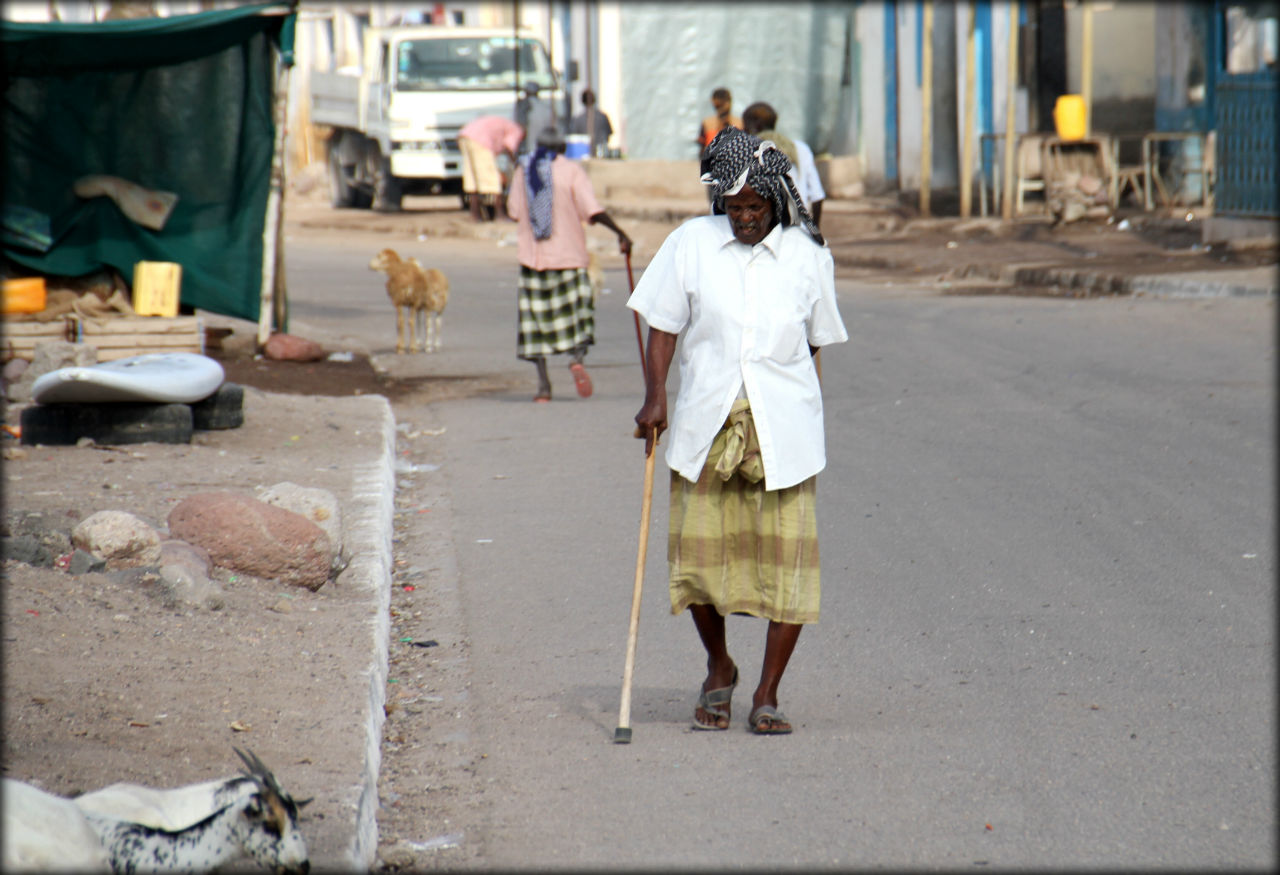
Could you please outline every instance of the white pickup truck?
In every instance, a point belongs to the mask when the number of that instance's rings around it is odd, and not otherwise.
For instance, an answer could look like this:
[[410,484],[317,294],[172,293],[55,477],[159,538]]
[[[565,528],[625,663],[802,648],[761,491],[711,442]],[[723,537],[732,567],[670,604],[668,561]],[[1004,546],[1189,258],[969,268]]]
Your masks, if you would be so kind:
[[379,210],[399,210],[403,194],[461,193],[461,164],[457,141],[458,130],[476,116],[494,114],[514,117],[515,104],[526,84],[536,82],[543,98],[562,106],[563,92],[543,41],[530,33],[486,28],[420,26],[412,27],[370,28],[365,32],[361,68],[311,73],[311,121],[331,128],[327,151],[331,196],[334,207],[372,207]]

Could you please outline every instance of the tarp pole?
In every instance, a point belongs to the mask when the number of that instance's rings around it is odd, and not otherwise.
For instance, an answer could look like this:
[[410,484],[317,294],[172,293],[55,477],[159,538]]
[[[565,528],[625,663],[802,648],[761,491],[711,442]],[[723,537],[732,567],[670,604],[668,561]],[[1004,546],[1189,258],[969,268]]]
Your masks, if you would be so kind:
[[284,285],[278,273],[278,247],[283,208],[284,158],[284,137],[286,124],[289,66],[282,64],[279,54],[275,53],[273,57],[275,91],[273,95],[274,129],[272,162],[265,218],[261,294],[257,341],[257,349],[261,351],[270,335],[277,307],[276,292],[279,283],[280,304],[284,304],[285,296]]
[[923,0],[922,37],[921,101],[922,105],[921,134],[921,177],[919,197],[919,210],[922,216],[931,216],[930,197],[932,150],[932,77],[933,56],[932,47],[934,10],[932,0]]
[[1014,178],[1016,107],[1016,93],[1019,13],[1018,0],[1012,0],[1009,4],[1009,35],[1008,44],[1004,149],[1002,218],[1006,221],[1013,219],[1014,197]]
[[1093,61],[1094,45],[1094,39],[1093,35],[1094,25],[1092,3],[1086,0],[1081,3],[1082,21],[1082,63],[1081,67],[1082,95],[1085,112],[1085,137],[1091,136],[1092,128]]
[[974,0],[967,2],[967,36],[966,41],[964,115],[962,134],[962,152],[960,174],[961,181],[960,200],[960,216],[965,219],[971,217],[972,201],[972,169],[974,138],[975,114],[976,16],[977,9]]
[[592,55],[594,48],[592,37],[594,7],[583,3],[582,8],[582,15],[584,22],[585,43],[584,58],[586,71],[585,75],[586,87],[591,90],[594,96],[593,106],[589,108],[584,107],[589,145],[589,154],[593,157],[604,157],[596,154],[595,148],[596,118],[596,111],[599,99],[593,80],[594,72]]

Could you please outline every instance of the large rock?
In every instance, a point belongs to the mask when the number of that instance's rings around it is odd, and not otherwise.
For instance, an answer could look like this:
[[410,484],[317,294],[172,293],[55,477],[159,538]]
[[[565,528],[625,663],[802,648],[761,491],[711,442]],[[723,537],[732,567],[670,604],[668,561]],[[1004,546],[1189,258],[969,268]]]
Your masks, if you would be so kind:
[[285,481],[263,489],[257,496],[260,501],[295,512],[307,518],[324,530],[330,539],[331,565],[337,563],[343,543],[342,523],[340,507],[335,496],[327,490],[300,486],[291,482]]
[[168,518],[169,534],[173,537],[205,549],[215,564],[241,573],[317,590],[329,579],[331,547],[325,531],[300,514],[259,501],[249,496],[227,492],[213,492],[190,496],[174,507]]
[[263,352],[267,360],[309,362],[324,358],[326,354],[322,346],[314,341],[293,335],[282,333],[272,333],[264,345]]
[[81,522],[72,530],[71,539],[74,546],[107,562],[108,567],[117,568],[155,564],[161,557],[159,533],[149,524],[128,512],[116,510],[105,510],[93,514]]

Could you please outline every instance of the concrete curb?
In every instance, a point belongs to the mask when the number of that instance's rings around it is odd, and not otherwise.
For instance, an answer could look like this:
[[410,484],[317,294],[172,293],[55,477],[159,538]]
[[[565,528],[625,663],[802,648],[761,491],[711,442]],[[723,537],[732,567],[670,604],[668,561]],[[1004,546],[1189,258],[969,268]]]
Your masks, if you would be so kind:
[[370,418],[381,435],[381,448],[377,457],[354,468],[349,506],[342,510],[348,523],[346,539],[352,559],[342,579],[369,595],[370,663],[365,671],[368,683],[367,710],[357,730],[363,732],[362,770],[350,792],[354,813],[350,837],[343,843],[347,850],[343,866],[351,870],[368,870],[375,862],[378,840],[377,820],[379,779],[390,632],[390,595],[393,561],[392,547],[395,483],[394,465],[396,440],[395,421],[390,402],[382,396],[369,396],[378,408]]
[[1133,293],[1179,298],[1215,298],[1226,297],[1273,298],[1277,296],[1277,286],[1273,276],[1272,284],[1265,286],[1233,276],[1231,271],[1224,271],[1220,278],[1208,278],[1198,275],[1192,277],[1163,275],[1130,277],[1127,289]]
[[1045,286],[1086,290],[1093,293],[1121,295],[1128,294],[1182,298],[1275,297],[1277,293],[1274,272],[1269,283],[1263,271],[1248,269],[1180,274],[1121,275],[1066,267],[1012,266],[1001,272],[1001,279],[1016,285]]

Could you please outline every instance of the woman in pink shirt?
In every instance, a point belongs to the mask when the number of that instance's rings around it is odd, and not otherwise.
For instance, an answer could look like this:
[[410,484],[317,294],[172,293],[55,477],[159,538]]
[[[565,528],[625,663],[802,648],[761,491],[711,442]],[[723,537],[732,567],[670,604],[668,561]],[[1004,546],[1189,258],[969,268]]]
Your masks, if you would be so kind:
[[540,133],[536,150],[520,161],[513,178],[507,205],[509,216],[518,222],[517,236],[519,269],[517,357],[534,362],[539,380],[534,402],[550,402],[551,387],[546,364],[547,355],[570,353],[570,367],[579,396],[589,397],[593,388],[583,362],[588,346],[594,343],[594,303],[587,271],[589,260],[583,223],[601,224],[617,233],[621,254],[630,254],[631,240],[606,213],[597,200],[586,172],[578,163],[563,156],[564,140],[551,128]]

